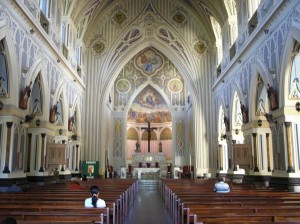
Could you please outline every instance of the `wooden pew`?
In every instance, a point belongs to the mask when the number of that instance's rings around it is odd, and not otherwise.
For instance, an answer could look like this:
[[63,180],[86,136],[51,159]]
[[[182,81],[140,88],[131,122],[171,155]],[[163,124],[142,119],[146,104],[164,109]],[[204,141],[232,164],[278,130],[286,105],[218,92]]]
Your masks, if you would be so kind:
[[267,222],[275,222],[300,221],[300,194],[283,191],[275,191],[275,189],[257,188],[248,184],[246,185],[241,184],[237,185],[231,184],[231,192],[227,194],[221,194],[213,192],[214,181],[208,180],[186,180],[179,182],[176,180],[163,180],[160,187],[162,197],[175,222],[189,223],[243,223],[254,222],[258,223]]
[[[135,180],[123,181],[118,180],[114,181],[92,180],[94,181],[80,182],[82,189],[78,190],[70,190],[68,185],[55,184],[53,185],[38,187],[34,187],[19,193],[0,193],[0,218],[4,218],[10,216],[15,217],[18,221],[18,223],[65,223],[93,223],[112,223],[117,224],[121,222],[132,204],[138,189],[137,183]],[[84,199],[90,196],[89,189],[91,185],[101,185],[100,190],[101,198],[106,201],[107,207],[102,209],[96,208],[84,208]]]

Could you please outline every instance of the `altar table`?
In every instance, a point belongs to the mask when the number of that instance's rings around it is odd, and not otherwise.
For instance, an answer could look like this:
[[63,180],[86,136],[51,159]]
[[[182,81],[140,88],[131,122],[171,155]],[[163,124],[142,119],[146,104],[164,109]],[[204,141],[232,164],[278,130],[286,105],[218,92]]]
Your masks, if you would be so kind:
[[134,168],[133,173],[134,176],[138,175],[137,176],[140,181],[141,179],[141,174],[144,173],[155,173],[159,172],[160,168]]

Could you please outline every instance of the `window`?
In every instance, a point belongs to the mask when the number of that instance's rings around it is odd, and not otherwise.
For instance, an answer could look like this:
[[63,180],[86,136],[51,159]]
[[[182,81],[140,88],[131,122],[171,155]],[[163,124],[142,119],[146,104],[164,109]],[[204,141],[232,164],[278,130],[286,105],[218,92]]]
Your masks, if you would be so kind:
[[2,41],[0,41],[0,97],[4,97],[8,96],[8,77],[7,68],[5,52],[4,46],[4,42]]
[[40,9],[45,16],[46,18],[50,18],[50,10],[51,0],[39,0],[39,3]]
[[248,0],[248,18],[250,19],[254,14],[257,10],[261,0]]

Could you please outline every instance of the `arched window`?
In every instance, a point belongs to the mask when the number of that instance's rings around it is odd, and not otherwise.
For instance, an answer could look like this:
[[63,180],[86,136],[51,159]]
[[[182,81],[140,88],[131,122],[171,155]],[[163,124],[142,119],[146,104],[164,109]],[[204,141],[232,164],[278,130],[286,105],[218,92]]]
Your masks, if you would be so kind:
[[33,85],[31,99],[31,107],[30,109],[32,114],[38,115],[42,115],[42,104],[43,106],[42,97],[41,84],[40,75],[38,75]]
[[240,104],[241,104],[238,96],[236,92],[235,91],[234,98],[233,110],[233,114],[234,118],[233,116],[234,126],[236,128],[240,128],[240,126],[241,126],[243,122],[242,118],[242,114]]
[[248,18],[250,19],[257,10],[259,5],[261,1],[262,0],[248,0]]
[[51,0],[39,0],[39,3],[40,9],[46,18],[50,18],[50,12]]
[[8,81],[8,76],[6,60],[5,51],[4,42],[5,41],[1,40],[0,45],[0,97],[7,97],[8,95],[8,86],[9,88]]
[[292,60],[291,64],[290,83],[290,87],[289,96],[291,99],[300,97],[300,91],[299,87],[300,73],[299,75],[300,69],[300,43],[297,42],[295,45],[293,52]]
[[269,110],[268,102],[267,97],[267,93],[266,89],[264,85],[264,83],[260,75],[258,77],[257,85],[257,89],[256,106],[256,115],[262,115],[266,114]]

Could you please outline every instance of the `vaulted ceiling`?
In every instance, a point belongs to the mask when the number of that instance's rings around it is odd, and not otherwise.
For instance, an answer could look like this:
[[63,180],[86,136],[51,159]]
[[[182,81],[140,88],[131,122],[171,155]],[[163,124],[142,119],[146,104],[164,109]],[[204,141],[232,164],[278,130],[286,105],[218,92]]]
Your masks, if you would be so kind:
[[[212,27],[210,17],[214,17],[221,27],[224,24],[228,17],[225,5],[223,0],[145,0],[147,1],[139,0],[128,0],[124,1],[116,0],[64,0],[64,15],[71,17],[75,24],[73,24],[77,27],[78,33],[77,35],[79,39],[86,39],[95,28],[101,26],[98,22],[102,20],[105,21],[104,15],[108,13],[114,8],[121,4],[126,5],[133,5],[132,2],[148,4],[150,2],[159,7],[162,13],[165,6],[172,4],[176,4],[185,10],[188,16],[192,15],[192,16],[200,21],[202,27],[204,27],[206,32],[212,34]],[[131,20],[141,12],[137,10],[133,11],[127,12],[132,14],[134,11],[137,15],[130,15]],[[229,6],[228,2],[233,0],[225,0]]]

